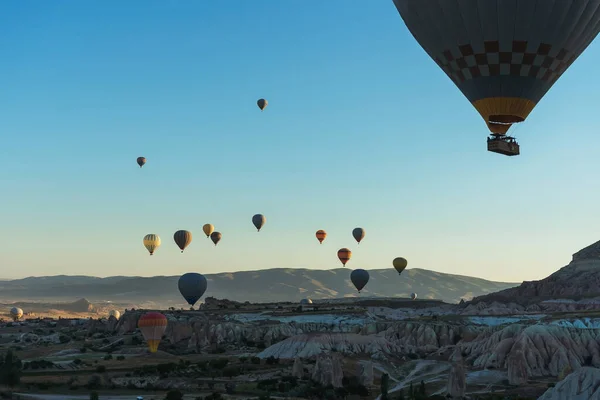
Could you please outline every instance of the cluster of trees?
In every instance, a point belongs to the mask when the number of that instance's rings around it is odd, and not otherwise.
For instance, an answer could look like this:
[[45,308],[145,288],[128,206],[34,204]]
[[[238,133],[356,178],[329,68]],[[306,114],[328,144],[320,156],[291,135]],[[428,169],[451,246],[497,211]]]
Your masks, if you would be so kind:
[[6,354],[0,357],[0,384],[6,385],[12,388],[13,387],[19,384],[22,372],[22,365],[21,361],[13,354],[12,350],[9,349]]

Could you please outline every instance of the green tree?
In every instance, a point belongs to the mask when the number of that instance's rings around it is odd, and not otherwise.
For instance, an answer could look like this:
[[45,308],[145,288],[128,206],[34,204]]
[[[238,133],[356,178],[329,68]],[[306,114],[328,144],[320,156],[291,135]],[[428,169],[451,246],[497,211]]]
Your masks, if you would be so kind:
[[4,384],[10,386],[8,387],[13,387],[19,384],[22,371],[22,364],[20,360],[13,354],[12,350],[9,349],[4,357],[0,357],[0,384]]
[[96,391],[90,393],[90,400],[99,400],[99,395]]
[[389,377],[387,373],[384,373],[381,378],[381,399],[384,400],[388,400]]

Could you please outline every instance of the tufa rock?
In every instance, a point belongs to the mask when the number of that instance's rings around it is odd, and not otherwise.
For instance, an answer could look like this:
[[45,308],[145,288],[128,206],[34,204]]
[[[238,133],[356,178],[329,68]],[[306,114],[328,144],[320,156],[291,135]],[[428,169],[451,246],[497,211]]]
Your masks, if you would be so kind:
[[600,399],[600,369],[589,367],[584,367],[567,376],[564,380],[560,382],[554,387],[547,390],[538,400],[596,400]]
[[463,357],[460,348],[456,347],[449,360],[452,365],[449,375],[447,385],[447,393],[453,399],[460,399],[464,397],[466,388],[466,377]]
[[296,356],[292,369],[292,376],[293,376],[299,379],[303,379],[304,375],[304,367],[302,362],[300,358]]
[[332,385],[335,388],[342,387],[343,374],[341,356],[339,353],[331,353],[329,354],[323,354],[318,356],[312,374],[312,380],[319,383],[324,386]]

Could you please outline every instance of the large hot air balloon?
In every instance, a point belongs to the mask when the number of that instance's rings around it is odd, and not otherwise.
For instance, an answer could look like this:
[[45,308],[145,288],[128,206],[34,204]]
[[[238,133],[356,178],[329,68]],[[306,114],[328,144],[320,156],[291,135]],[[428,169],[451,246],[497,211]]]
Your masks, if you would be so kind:
[[158,349],[159,344],[166,329],[167,325],[167,318],[163,314],[156,312],[149,312],[141,316],[138,322],[138,326],[143,335],[143,336],[147,343],[151,353],[155,353]]
[[369,280],[369,272],[363,269],[356,269],[351,272],[350,277],[351,280],[354,285],[359,293],[365,287]]
[[309,298],[305,298],[300,301],[301,306],[302,305],[308,305],[313,303],[311,299]]
[[111,316],[117,319],[121,318],[120,317],[120,312],[117,310],[110,310],[109,314],[109,318]]
[[262,111],[267,107],[268,103],[268,101],[262,98],[257,101],[257,104],[261,111]]
[[417,294],[415,293],[411,293],[411,298],[412,300],[416,300],[417,296]]
[[143,167],[146,162],[146,158],[144,157],[138,157],[137,159],[137,163],[140,167],[141,168]]
[[189,305],[193,307],[196,302],[200,299],[205,292],[207,288],[207,282],[206,278],[202,275],[198,273],[186,273],[179,278],[178,285],[179,290],[181,294]]
[[155,234],[149,234],[144,237],[143,242],[144,245],[151,255],[155,254],[154,253],[158,248],[161,244],[161,240],[159,236]]
[[266,221],[266,219],[264,215],[260,214],[257,214],[252,217],[252,222],[259,232],[264,225]]
[[22,309],[17,307],[13,307],[10,311],[11,318],[15,321],[19,320],[23,315],[23,311]]
[[401,274],[407,266],[407,260],[401,257],[398,257],[393,260],[393,267],[397,270],[399,274]]
[[222,238],[222,234],[220,232],[216,232],[216,231],[212,233],[211,233],[210,237],[213,242],[215,245],[216,246],[221,239]]
[[192,240],[192,233],[188,231],[184,230],[180,230],[174,233],[174,240],[177,245],[181,250],[182,254],[184,250],[191,242]]
[[598,0],[555,1],[507,0],[472,0],[450,1],[392,0],[409,30],[420,45],[452,80],[483,118],[494,138],[488,140],[488,150],[507,155],[519,155],[519,148],[514,139],[505,135],[512,124],[524,121],[530,113],[557,80],[594,39],[600,30],[600,13]]
[[214,231],[214,225],[210,224],[205,224],[203,227],[203,231],[206,235],[208,239],[210,236]]
[[339,250],[337,254],[339,259],[345,267],[346,264],[350,259],[352,255],[352,252],[347,248],[343,248]]
[[320,244],[324,241],[327,236],[327,235],[326,231],[323,230],[319,230],[316,232],[316,236]]
[[360,243],[365,236],[365,232],[363,228],[358,227],[354,229],[353,228],[352,235],[357,242],[358,243]]

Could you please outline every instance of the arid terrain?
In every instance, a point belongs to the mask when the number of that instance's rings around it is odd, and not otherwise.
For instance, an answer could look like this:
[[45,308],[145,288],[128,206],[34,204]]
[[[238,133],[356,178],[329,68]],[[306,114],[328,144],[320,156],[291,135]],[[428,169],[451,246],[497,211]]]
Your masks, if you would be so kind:
[[570,264],[548,278],[537,282],[525,282],[519,287],[453,304],[431,299],[383,298],[360,298],[320,299],[311,304],[295,302],[251,303],[207,297],[197,310],[171,308],[158,310],[168,318],[168,325],[157,353],[150,353],[137,326],[139,317],[150,310],[124,306],[120,319],[106,317],[109,307],[122,307],[116,303],[96,305],[83,300],[67,304],[19,304],[31,312],[15,323],[6,317],[0,328],[0,347],[5,354],[10,350],[22,362],[20,381],[12,387],[13,397],[40,399],[87,399],[94,390],[106,399],[143,397],[147,399],[198,398],[264,399],[268,398],[383,399],[469,398],[474,399],[600,399],[600,285],[600,242],[575,254]]

